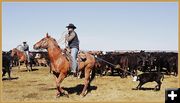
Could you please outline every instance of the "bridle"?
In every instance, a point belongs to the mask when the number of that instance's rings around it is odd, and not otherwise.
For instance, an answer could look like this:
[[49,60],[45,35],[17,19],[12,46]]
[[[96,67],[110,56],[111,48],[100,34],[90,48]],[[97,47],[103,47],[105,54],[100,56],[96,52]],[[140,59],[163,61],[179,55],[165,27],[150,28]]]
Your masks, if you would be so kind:
[[43,49],[47,49],[49,47],[44,45],[47,44],[47,38],[43,38],[41,44],[37,49],[42,49],[43,46]]

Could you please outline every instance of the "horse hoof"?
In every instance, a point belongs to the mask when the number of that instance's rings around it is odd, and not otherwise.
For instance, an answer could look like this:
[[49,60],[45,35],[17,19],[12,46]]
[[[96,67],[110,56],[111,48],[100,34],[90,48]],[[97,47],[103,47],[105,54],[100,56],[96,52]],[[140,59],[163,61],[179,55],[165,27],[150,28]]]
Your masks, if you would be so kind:
[[68,98],[69,98],[69,95],[68,94],[64,95]]
[[56,93],[56,98],[59,98],[61,95],[61,93],[59,92]]
[[60,93],[58,94],[56,94],[56,98],[58,98],[62,95]]
[[[86,90],[84,94],[86,95],[88,92],[88,90]],[[88,89],[90,86],[89,84]]]
[[59,98],[60,97],[60,93],[59,95],[56,95],[56,98]]
[[85,97],[85,94],[81,93],[80,96],[81,98]]
[[140,90],[140,88],[135,88],[135,90]]
[[83,96],[85,95],[80,95],[81,98],[85,97]]
[[156,89],[158,88],[154,89],[154,91],[160,91],[160,89]]
[[66,91],[64,91],[65,96],[68,98],[69,98],[68,92]]

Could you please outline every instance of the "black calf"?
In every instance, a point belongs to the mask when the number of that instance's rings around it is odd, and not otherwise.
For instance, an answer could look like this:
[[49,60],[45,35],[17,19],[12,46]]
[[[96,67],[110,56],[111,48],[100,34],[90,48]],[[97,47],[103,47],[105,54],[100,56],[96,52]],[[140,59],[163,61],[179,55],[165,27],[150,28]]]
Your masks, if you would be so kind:
[[144,85],[146,83],[155,81],[158,85],[156,85],[154,89],[156,90],[160,90],[162,82],[161,83],[161,78],[163,82],[164,76],[164,74],[155,72],[150,72],[152,73],[144,73],[137,76],[136,81],[140,81],[138,87],[137,85],[136,89],[141,89],[142,85]]

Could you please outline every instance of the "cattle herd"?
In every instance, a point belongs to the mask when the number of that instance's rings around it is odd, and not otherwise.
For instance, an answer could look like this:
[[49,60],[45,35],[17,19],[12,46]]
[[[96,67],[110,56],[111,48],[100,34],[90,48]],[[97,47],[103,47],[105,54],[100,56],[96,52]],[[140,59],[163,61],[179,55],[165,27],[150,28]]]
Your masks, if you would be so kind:
[[[147,79],[149,74],[154,75],[152,76],[159,75],[154,79],[156,80],[149,80],[151,81],[155,81],[159,82],[159,81],[162,77],[161,75],[163,74],[168,75],[172,75],[177,76],[178,74],[178,53],[172,52],[147,52],[143,51],[137,52],[107,52],[99,51],[93,52],[95,51],[88,51],[93,55],[94,55],[96,59],[96,64],[95,62],[94,68],[96,75],[103,76],[109,75],[112,76],[119,76],[122,78],[126,78],[126,77],[131,75],[133,76],[137,76],[139,71],[144,73]],[[10,79],[10,72],[12,67],[17,66],[18,66],[18,58],[14,57],[12,59],[11,55],[11,51],[7,52],[3,52],[3,69],[2,67],[3,76],[7,73]],[[31,60],[33,66],[49,66],[50,68],[50,62],[48,57],[47,52],[30,52],[30,56]],[[138,88],[144,84],[143,83],[148,82],[149,81],[141,82],[144,82],[139,84],[137,88]],[[162,83],[159,83],[158,87],[159,85]],[[155,73],[157,74],[152,74]],[[84,76],[79,76],[82,77]]]
[[172,75],[177,76],[178,74],[178,54],[173,52],[149,52],[142,51],[138,52],[126,52],[122,53],[118,52],[105,52],[107,53],[100,52],[92,53],[97,57],[95,66],[96,70],[96,73],[100,75],[107,75],[107,74],[111,75],[115,75],[115,73],[122,77],[123,78],[128,76],[129,75],[137,75],[137,71],[146,72],[162,72],[168,75]]
[[[19,65],[19,63],[21,64],[20,65],[24,64],[22,62],[19,62],[19,59],[16,55],[13,57],[11,57],[11,52],[12,52],[11,50],[7,52],[3,51],[2,54],[2,60],[3,60],[2,64],[3,68],[2,67],[3,77],[7,72],[10,79],[10,72],[12,67],[15,67]],[[30,61],[32,64],[32,66],[44,66],[46,67],[50,65],[49,59],[47,55],[47,52],[31,52],[29,53],[30,57]]]

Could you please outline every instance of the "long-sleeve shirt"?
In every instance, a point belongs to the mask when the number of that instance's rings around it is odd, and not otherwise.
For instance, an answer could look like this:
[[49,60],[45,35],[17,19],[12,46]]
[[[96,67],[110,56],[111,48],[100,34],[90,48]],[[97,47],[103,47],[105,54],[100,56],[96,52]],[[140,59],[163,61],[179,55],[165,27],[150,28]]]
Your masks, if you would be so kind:
[[23,50],[25,51],[29,51],[29,45],[27,44],[23,44]]
[[73,31],[65,35],[66,41],[68,42],[68,46],[71,48],[75,48],[79,49],[79,40],[77,35],[75,31]]

